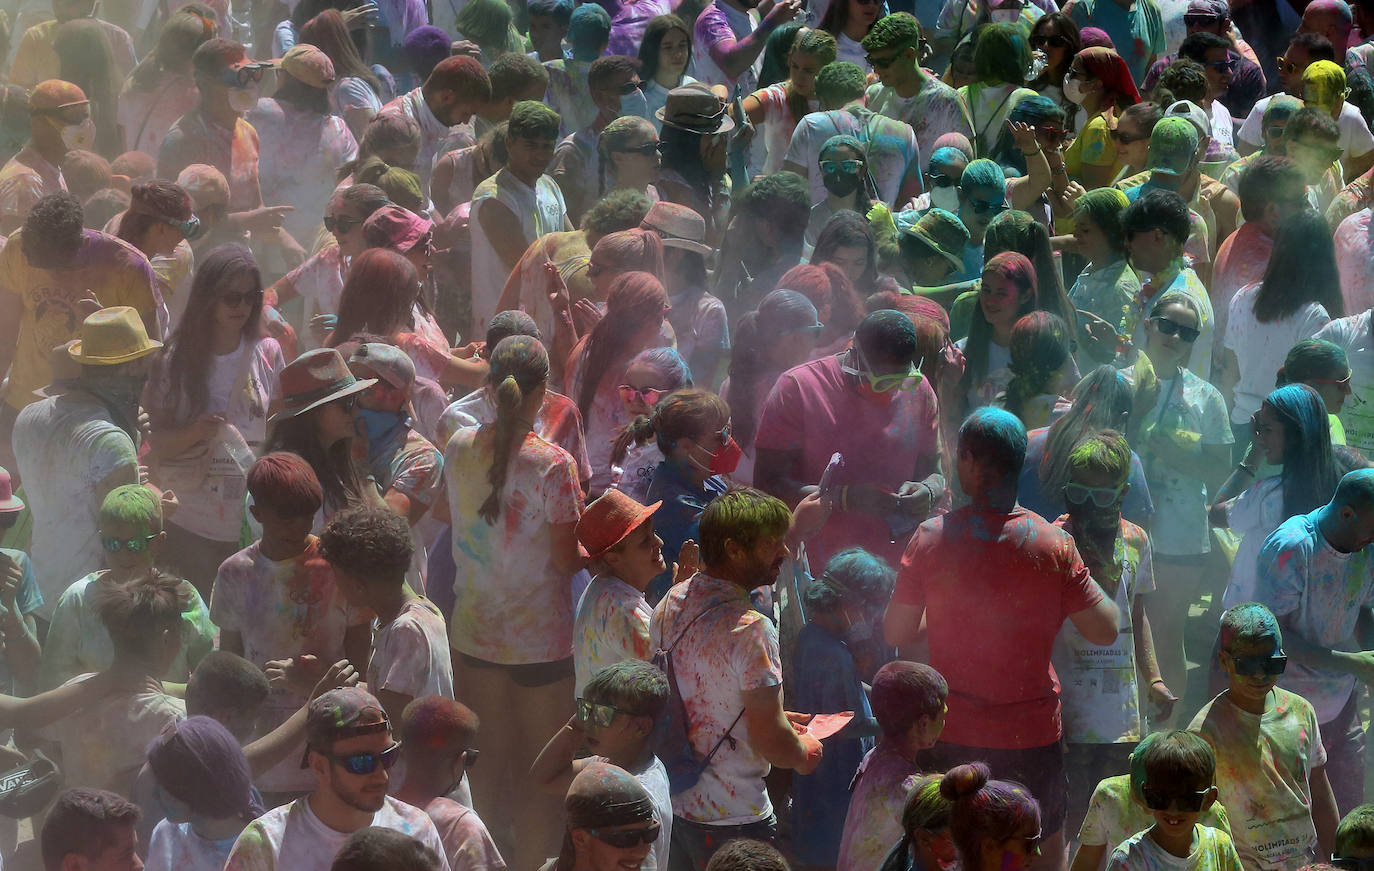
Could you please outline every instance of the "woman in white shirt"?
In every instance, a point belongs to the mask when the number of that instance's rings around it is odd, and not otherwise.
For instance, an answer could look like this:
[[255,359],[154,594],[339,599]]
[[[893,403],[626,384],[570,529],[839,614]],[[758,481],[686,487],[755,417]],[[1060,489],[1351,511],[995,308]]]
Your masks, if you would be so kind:
[[838,60],[853,63],[861,67],[866,74],[872,73],[872,68],[867,61],[867,54],[860,43],[883,13],[883,4],[878,0],[832,0],[827,7],[818,27],[833,36],[837,43]]
[[651,19],[646,28],[638,55],[641,64],[640,76],[644,84],[643,90],[648,106],[648,116],[661,133],[662,122],[654,114],[665,106],[668,92],[674,88],[698,81],[685,73],[691,67],[692,53],[692,33],[687,24],[675,14],[664,14]]

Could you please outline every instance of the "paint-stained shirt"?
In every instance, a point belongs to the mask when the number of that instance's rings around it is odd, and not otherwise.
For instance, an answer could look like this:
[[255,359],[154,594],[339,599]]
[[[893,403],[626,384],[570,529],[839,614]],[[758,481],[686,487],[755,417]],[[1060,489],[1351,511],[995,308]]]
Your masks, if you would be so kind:
[[[701,573],[673,587],[655,609],[650,628],[654,648],[673,646],[673,666],[687,715],[689,741],[700,759],[720,742],[718,750],[694,787],[672,796],[673,814],[695,822],[733,825],[761,821],[774,812],[763,781],[771,766],[751,744],[742,717],[744,693],[781,685],[782,675],[777,630],[769,619],[752,607],[747,590],[727,581]],[[728,733],[732,740],[720,741]]]
[[[1060,682],[1064,739],[1071,743],[1133,743],[1139,741],[1145,729],[1138,703],[1138,685],[1132,605],[1137,596],[1155,592],[1155,583],[1148,534],[1138,526],[1122,518],[1114,544],[1110,571],[1094,571],[1095,578],[1119,609],[1118,638],[1110,645],[1097,645],[1086,639],[1070,621],[1063,624],[1055,640],[1052,661]],[[1072,534],[1072,520],[1063,516],[1054,525]]]
[[1334,240],[1341,287],[1347,312],[1367,312],[1374,303],[1374,212],[1369,208],[1364,208],[1341,221],[1334,234]]
[[[534,430],[543,439],[562,448],[570,454],[577,463],[579,478],[586,481],[590,473],[590,469],[581,414],[576,404],[568,397],[547,389],[544,400],[534,420]],[[494,423],[497,413],[486,388],[480,388],[449,405],[439,418],[436,445],[442,452],[455,432],[461,428]]]
[[1232,840],[1226,833],[1195,823],[1193,839],[1187,858],[1176,857],[1165,850],[1145,830],[1134,834],[1113,851],[1106,866],[1107,871],[1241,871],[1241,861]]
[[851,794],[835,871],[872,871],[880,867],[887,854],[903,835],[901,817],[907,795],[922,776],[916,765],[895,750],[892,743],[881,741],[864,756],[851,785]]
[[1251,871],[1296,871],[1313,860],[1317,847],[1309,783],[1311,771],[1325,765],[1326,757],[1314,709],[1301,697],[1277,687],[1271,692],[1262,716],[1241,710],[1223,693],[1204,706],[1188,727],[1211,745],[1216,757],[1216,783],[1221,801],[1234,821],[1231,835],[1245,868]]
[[174,823],[163,818],[153,830],[144,867],[146,871],[221,871],[238,836],[216,841],[205,839],[195,832],[189,822]]
[[440,796],[428,803],[424,809],[436,828],[444,849],[444,853],[452,871],[500,871],[507,866],[484,823],[472,809],[447,797]]
[[1051,651],[1061,625],[1068,616],[1093,606],[1104,596],[1082,561],[1072,536],[1020,506],[1005,514],[979,510],[970,506],[928,520],[918,528],[903,556],[892,602],[907,605],[924,605],[930,643],[930,664],[947,679],[949,691],[944,741],[965,746],[1014,749],[1043,747],[1061,738],[1060,685],[1051,666]]
[[588,680],[600,669],[628,659],[648,660],[652,654],[649,627],[652,611],[643,594],[618,578],[607,575],[598,575],[585,590],[577,606],[574,628],[575,693],[580,696]]
[[[1286,519],[1264,542],[1259,555],[1257,600],[1269,607],[1277,618],[1289,617],[1285,632],[1296,632],[1308,643],[1327,649],[1354,651],[1364,649],[1356,637],[1356,625],[1361,611],[1374,603],[1374,580],[1368,547],[1350,554],[1336,550],[1318,528],[1319,511]],[[1331,723],[1338,716],[1355,687],[1355,677],[1344,672],[1316,667],[1295,658],[1278,682],[1286,689],[1303,697],[1316,711],[1319,722]]]
[[[249,824],[240,835],[225,866],[225,871],[329,871],[336,855],[352,833],[339,832],[328,826],[313,813],[307,796],[269,811]],[[434,824],[424,811],[387,796],[384,804],[367,825],[395,830],[415,838],[439,855],[439,871],[450,871],[447,853]]]
[[[1135,833],[1150,827],[1155,823],[1151,813],[1130,796],[1129,774],[1123,774],[1105,778],[1098,783],[1091,797],[1078,837],[1080,843],[1087,846],[1104,846],[1110,848],[1121,843]],[[1212,803],[1200,816],[1198,822],[1202,825],[1223,831],[1229,835],[1231,831],[1226,809],[1221,801]]]
[[920,90],[913,97],[903,98],[893,89],[881,84],[873,84],[867,89],[866,106],[874,112],[905,122],[912,127],[920,154],[927,160],[934,150],[935,140],[949,132],[961,133],[972,140],[973,132],[967,110],[955,89],[928,75]]
[[[245,658],[261,668],[268,662],[310,654],[327,664],[345,658],[344,635],[350,627],[367,624],[372,614],[348,605],[337,587],[332,569],[319,554],[319,541],[312,535],[304,552],[289,560],[273,561],[262,555],[258,541],[226,560],[219,569],[210,602],[210,619],[222,630],[241,633]],[[260,789],[272,792],[314,788],[314,776],[299,768],[300,754],[294,754],[255,781]],[[262,735],[281,724],[307,700],[302,695],[283,689],[273,689],[266,703],[259,727]]]
[[450,642],[453,650],[488,662],[513,665],[559,661],[573,655],[573,608],[570,576],[559,572],[552,562],[552,527],[576,522],[583,508],[575,461],[566,451],[530,432],[511,450],[496,523],[490,524],[478,512],[492,490],[487,477],[493,458],[493,428],[487,426],[458,430],[445,450],[445,473],[453,531],[456,602],[450,625]]
[[367,671],[367,685],[374,691],[385,690],[417,698],[432,696],[454,698],[452,667],[445,623],[437,608],[428,600],[416,598],[407,602],[398,615],[385,625],[373,622],[373,651]]

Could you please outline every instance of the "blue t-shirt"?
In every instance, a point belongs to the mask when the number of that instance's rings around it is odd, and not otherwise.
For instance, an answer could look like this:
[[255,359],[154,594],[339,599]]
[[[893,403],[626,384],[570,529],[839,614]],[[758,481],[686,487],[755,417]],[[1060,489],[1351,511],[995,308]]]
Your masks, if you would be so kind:
[[1075,0],[1063,10],[1080,27],[1094,26],[1106,32],[1112,41],[1116,51],[1126,63],[1135,82],[1144,81],[1151,57],[1165,53],[1166,49],[1162,13],[1156,0],[1135,0],[1128,10],[1113,0]]
[[[0,548],[0,553],[14,560],[21,567],[23,574],[16,595],[16,602],[20,612],[26,616],[38,610],[43,604],[44,600],[38,587],[29,557],[22,551],[5,548]],[[0,690],[12,695],[15,690],[13,676],[8,666],[7,659],[0,657]]]

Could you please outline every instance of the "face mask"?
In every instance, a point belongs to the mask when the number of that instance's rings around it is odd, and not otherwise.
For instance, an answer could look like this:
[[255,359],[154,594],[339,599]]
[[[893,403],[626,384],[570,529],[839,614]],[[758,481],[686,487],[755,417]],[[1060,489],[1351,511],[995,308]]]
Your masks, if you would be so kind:
[[954,186],[932,188],[930,194],[930,200],[932,207],[940,209],[957,214],[959,206],[958,193]]
[[357,418],[364,430],[370,446],[376,446],[385,440],[388,435],[404,422],[404,417],[401,413],[360,408],[357,411]]
[[76,125],[60,125],[60,135],[65,147],[70,150],[89,150],[94,143],[96,130],[93,119],[89,118]]
[[1085,95],[1081,84],[1078,78],[1066,78],[1063,84],[1063,91],[1066,99],[1075,104],[1081,104]]
[[1021,13],[1020,8],[1007,8],[1003,9],[993,9],[990,13],[990,18],[993,23],[1000,23],[1014,24],[1019,21]]
[[648,118],[649,112],[646,98],[642,90],[637,89],[632,92],[621,96],[619,112],[621,116],[630,116]]
[[823,184],[827,191],[838,197],[848,196],[856,191],[860,184],[860,178],[857,174],[835,173],[828,173],[823,175]]
[[228,100],[231,108],[236,112],[242,113],[252,110],[256,105],[258,96],[255,88],[229,88],[228,93]]
[[708,465],[703,465],[689,455],[689,460],[695,466],[714,475],[729,475],[734,473],[743,455],[742,449],[732,436],[725,445],[714,453],[710,454],[711,459]]

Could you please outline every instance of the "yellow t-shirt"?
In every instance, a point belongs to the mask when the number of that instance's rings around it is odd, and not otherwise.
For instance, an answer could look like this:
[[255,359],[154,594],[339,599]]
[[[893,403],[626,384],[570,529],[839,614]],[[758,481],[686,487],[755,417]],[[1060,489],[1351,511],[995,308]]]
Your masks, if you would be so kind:
[[1079,134],[1065,151],[1063,157],[1066,171],[1070,178],[1081,181],[1082,169],[1084,165],[1116,167],[1117,161],[1117,152],[1104,115],[1100,114],[1090,120]]
[[158,338],[158,312],[161,302],[153,269],[140,250],[115,237],[90,229],[83,231],[83,243],[70,268],[49,270],[30,266],[22,251],[20,230],[11,235],[0,256],[0,293],[17,294],[22,302],[18,340],[4,401],[19,410],[36,400],[33,391],[48,384],[52,377],[48,358],[52,348],[78,337],[83,316],[79,303],[93,297],[104,307],[131,306],[138,311],[152,338]]

